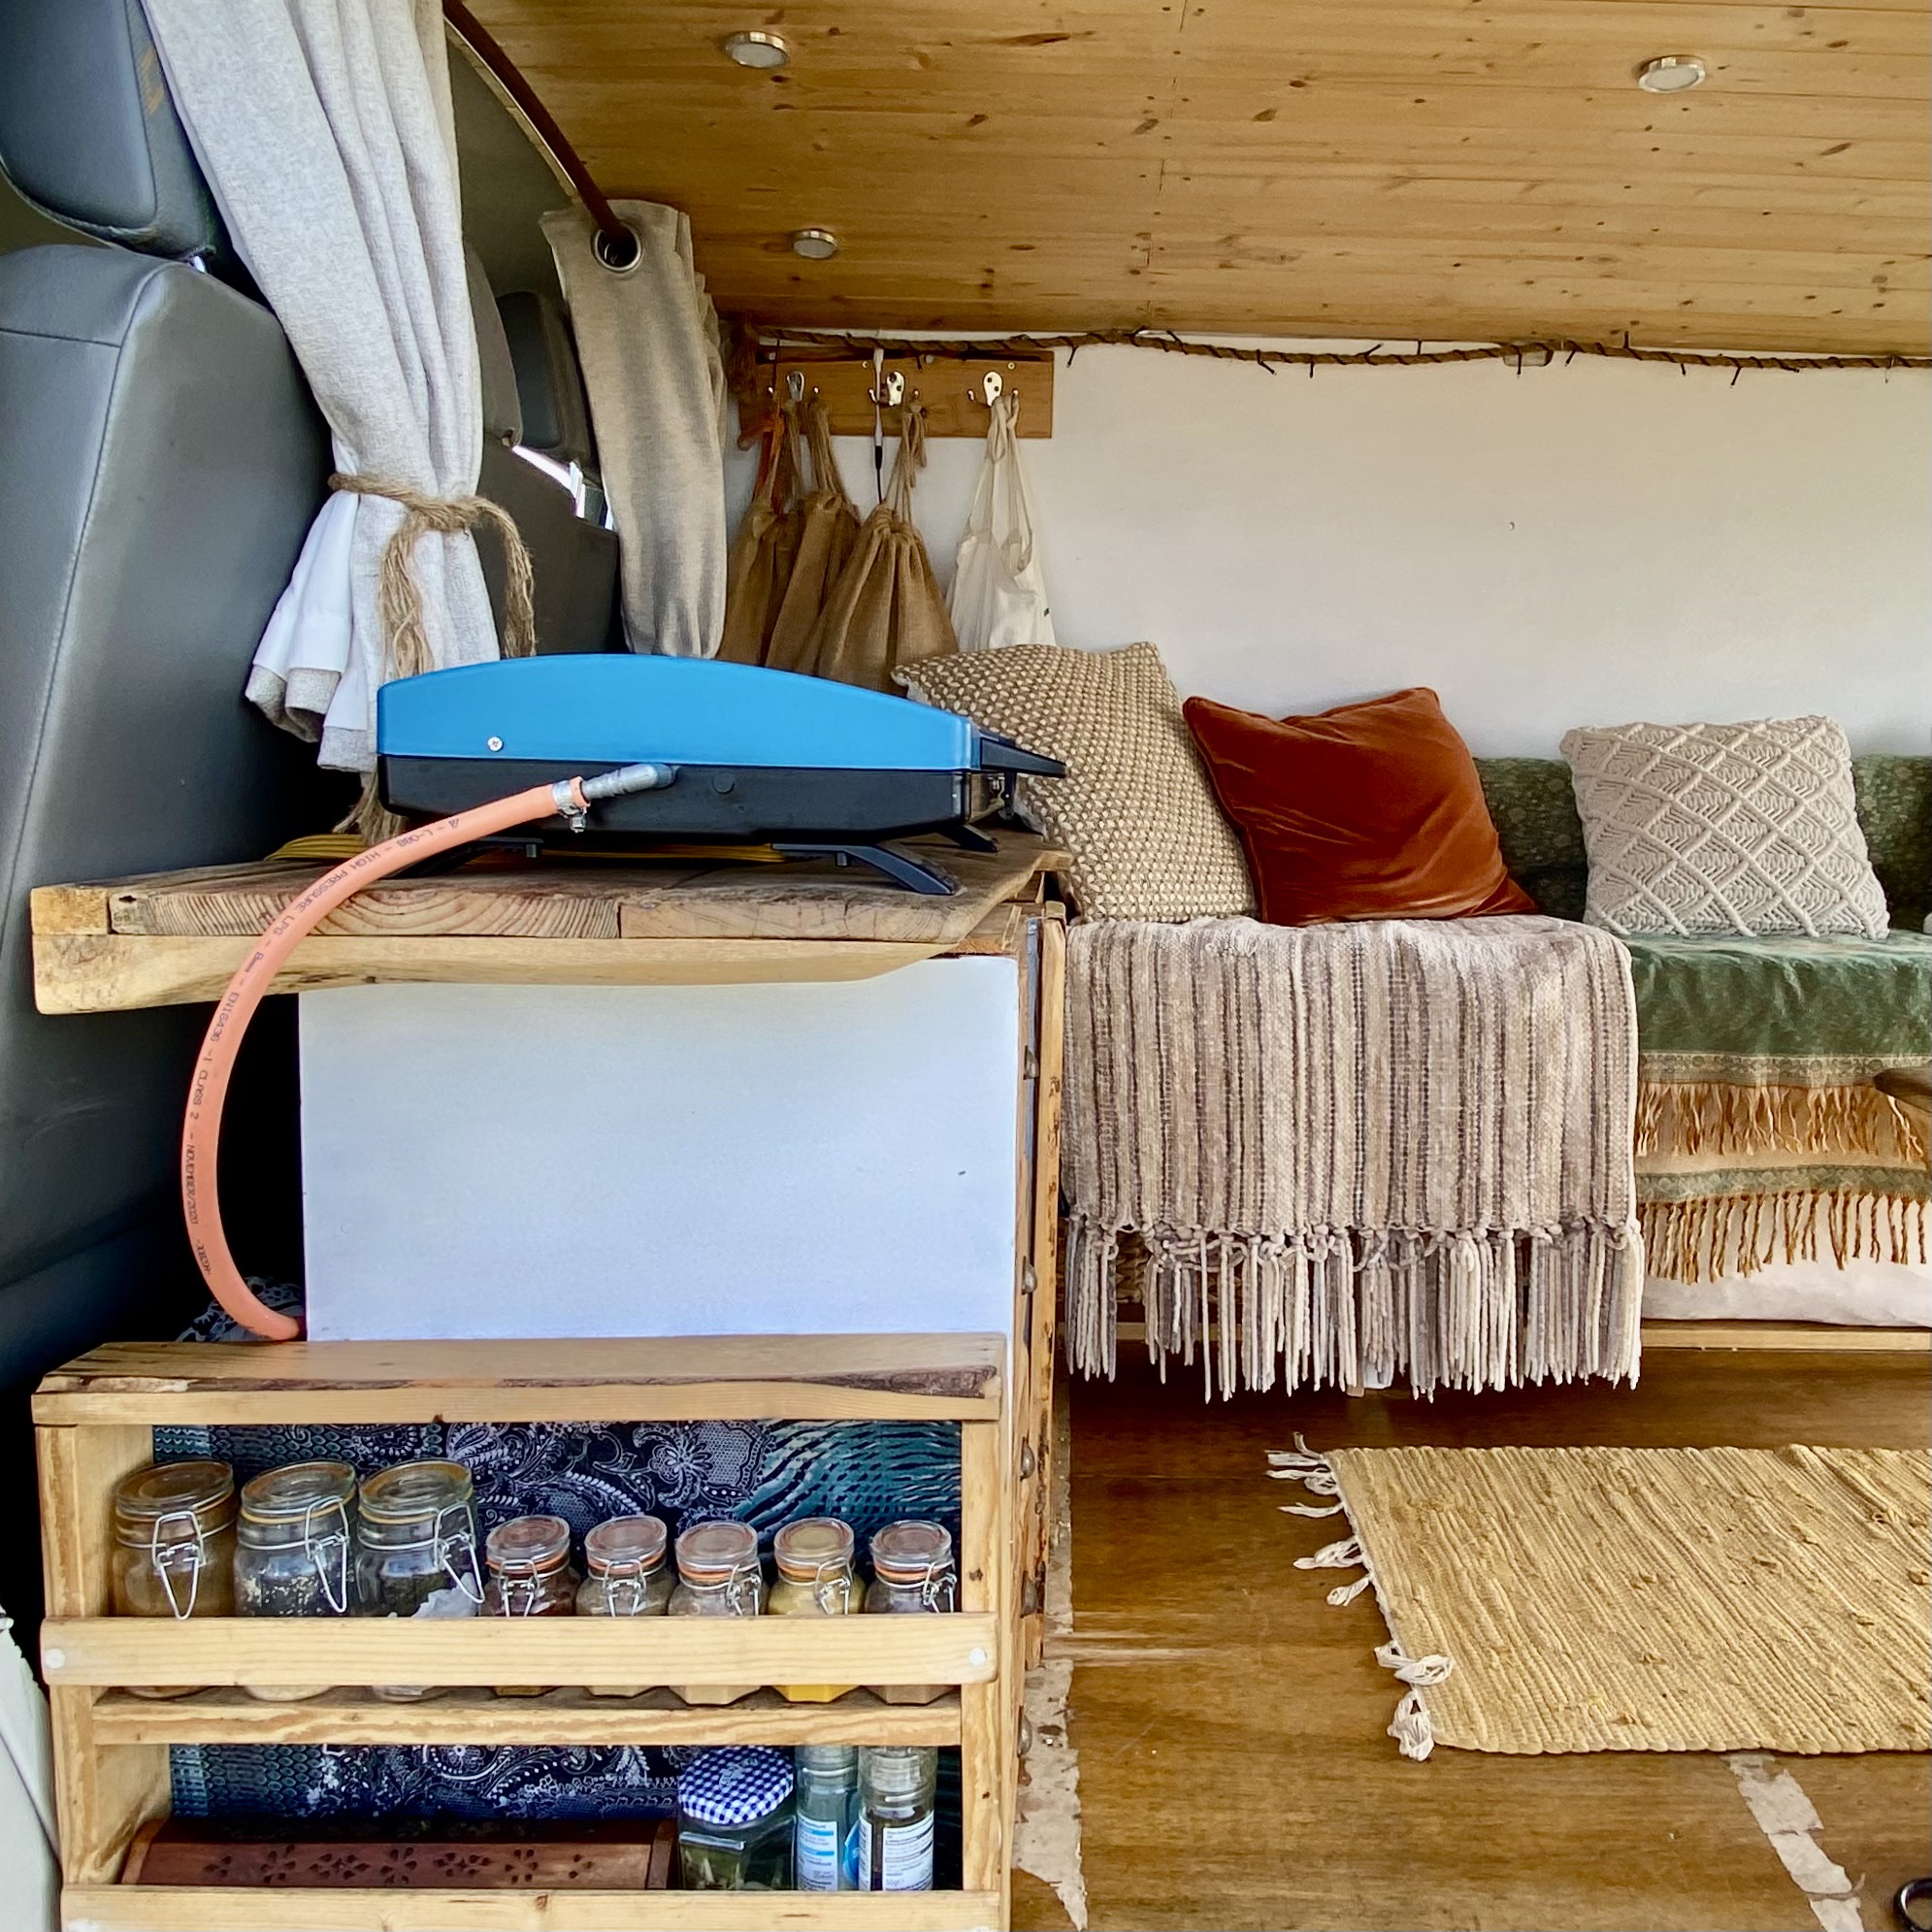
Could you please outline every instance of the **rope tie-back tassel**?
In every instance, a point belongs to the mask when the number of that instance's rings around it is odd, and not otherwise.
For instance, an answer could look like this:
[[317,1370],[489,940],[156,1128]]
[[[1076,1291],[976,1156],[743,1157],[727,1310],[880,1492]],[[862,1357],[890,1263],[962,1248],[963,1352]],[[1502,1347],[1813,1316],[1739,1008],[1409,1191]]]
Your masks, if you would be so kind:
[[[327,479],[330,491],[381,498],[399,504],[405,513],[384,546],[379,564],[377,602],[387,677],[407,677],[434,671],[415,563],[417,544],[426,534],[455,535],[487,523],[497,531],[505,555],[505,621],[502,647],[505,657],[528,657],[535,653],[533,568],[528,549],[513,519],[495,502],[475,493],[443,498],[377,475],[335,473]],[[380,805],[375,770],[370,771],[354,808],[334,830],[358,833],[375,843],[405,831],[405,821]]]
[[1377,1662],[1409,1687],[1398,1703],[1387,1734],[1396,1741],[1400,1754],[1417,1762],[1427,1759],[1436,1742],[1422,1691],[1445,1681],[1454,1669],[1453,1659],[1434,1653],[1413,1660],[1404,1654],[1398,1642],[1392,1641],[1377,1647],[1374,1654]]

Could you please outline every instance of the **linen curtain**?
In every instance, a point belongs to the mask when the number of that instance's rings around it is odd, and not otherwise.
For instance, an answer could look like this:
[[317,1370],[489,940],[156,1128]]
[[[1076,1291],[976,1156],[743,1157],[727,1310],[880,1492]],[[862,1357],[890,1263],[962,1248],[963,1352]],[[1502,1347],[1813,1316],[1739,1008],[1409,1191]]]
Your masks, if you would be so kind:
[[0,1869],[7,1877],[8,1923],[23,1928],[54,1927],[58,1883],[48,1704],[12,1634],[11,1620],[0,1611]]
[[722,464],[728,395],[714,311],[694,264],[688,220],[674,209],[639,201],[615,201],[610,207],[639,238],[639,258],[623,270],[607,268],[595,251],[593,225],[579,209],[555,211],[542,220],[564,284],[588,393],[604,483],[619,540],[625,630],[633,651],[695,657],[715,656],[724,632],[728,557]]
[[255,654],[246,692],[273,721],[318,743],[322,766],[367,772],[375,763],[375,691],[397,669],[388,643],[408,631],[393,570],[386,622],[382,581],[385,548],[409,515],[403,600],[419,606],[420,635],[409,634],[409,656],[439,668],[495,658],[499,647],[471,524],[488,513],[476,497],[482,436],[477,346],[466,278],[444,27],[438,0],[144,0],[172,93],[237,248],[282,325],[333,435],[338,473],[433,504],[428,510],[339,486],[319,512]]

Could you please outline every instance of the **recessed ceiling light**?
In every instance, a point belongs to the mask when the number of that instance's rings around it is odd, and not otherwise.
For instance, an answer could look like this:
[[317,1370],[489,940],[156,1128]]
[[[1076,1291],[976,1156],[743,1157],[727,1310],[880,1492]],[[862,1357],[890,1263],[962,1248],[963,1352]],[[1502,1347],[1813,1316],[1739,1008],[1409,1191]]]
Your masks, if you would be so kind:
[[723,40],[722,48],[730,59],[741,67],[756,70],[773,70],[787,66],[791,58],[791,48],[781,36],[766,31],[753,30],[735,33]]
[[1639,88],[1654,93],[1675,93],[1696,87],[1706,80],[1708,71],[1703,60],[1694,56],[1672,55],[1655,57],[1644,63],[1637,69],[1636,80]]
[[790,246],[795,253],[806,259],[817,261],[830,259],[838,253],[839,244],[835,234],[823,228],[807,227],[794,232],[790,239]]

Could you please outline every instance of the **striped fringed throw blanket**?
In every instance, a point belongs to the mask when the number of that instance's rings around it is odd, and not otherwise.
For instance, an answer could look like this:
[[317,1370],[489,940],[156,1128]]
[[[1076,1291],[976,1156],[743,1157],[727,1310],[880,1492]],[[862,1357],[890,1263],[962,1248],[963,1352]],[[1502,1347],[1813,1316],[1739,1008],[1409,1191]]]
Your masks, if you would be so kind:
[[1238,918],[1175,925],[1116,921],[1076,925],[1069,936],[1064,1125],[1069,1359],[1085,1374],[1113,1370],[1119,1295],[1140,1291],[1152,1355],[1203,1359],[1208,1389],[1384,1386],[1401,1374],[1418,1392],[1594,1375],[1636,1378],[1642,1272],[1631,1167],[1637,1040],[1626,953],[1611,935],[1540,916],[1278,927]]
[[1854,1260],[1923,1263],[1927,1255],[1928,1146],[1918,1122],[1871,1083],[1881,1069],[1923,1067],[1932,1056],[1932,937],[1896,931],[1883,939],[1779,937],[1632,937],[1628,941],[1642,1036],[1636,1143],[1640,1217],[1651,1272],[1684,1283],[1752,1274],[1770,1262]]

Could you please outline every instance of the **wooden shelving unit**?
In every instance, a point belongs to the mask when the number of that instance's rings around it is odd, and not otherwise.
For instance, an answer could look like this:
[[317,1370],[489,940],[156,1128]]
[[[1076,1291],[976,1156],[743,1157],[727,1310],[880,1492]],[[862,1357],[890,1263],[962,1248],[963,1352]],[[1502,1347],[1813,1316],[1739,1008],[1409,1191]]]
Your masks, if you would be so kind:
[[[42,1662],[52,1701],[65,1927],[112,1932],[371,1931],[472,1926],[489,1932],[654,1932],[654,1928],[1004,1928],[1022,1651],[1017,1572],[1025,1554],[1018,1450],[1031,1417],[1008,1404],[1004,1337],[883,1335],[550,1343],[124,1345],[103,1348],[49,1377],[36,1398],[49,1605]],[[111,1495],[119,1477],[150,1458],[152,1427],[171,1423],[700,1420],[743,1417],[835,1421],[898,1418],[957,1423],[962,1450],[961,1613],[949,1617],[751,1621],[439,1621],[117,1619],[110,1615]],[[961,1752],[963,1889],[922,1894],[731,1894],[558,1891],[330,1890],[120,1884],[117,1877],[133,1835],[168,1810],[170,1744],[799,1743],[815,1741],[954,1746]],[[626,1701],[590,1696],[588,1684],[718,1681],[941,1683],[955,1687],[932,1706],[893,1706],[862,1690],[828,1706],[789,1705],[769,1690],[722,1710],[687,1707],[662,1687]],[[416,1705],[386,1704],[352,1686],[302,1704],[264,1704],[238,1687],[249,1682],[426,1683],[458,1687]],[[129,1685],[208,1686],[179,1701],[137,1698]],[[493,1683],[556,1685],[540,1698],[497,1698]]]

